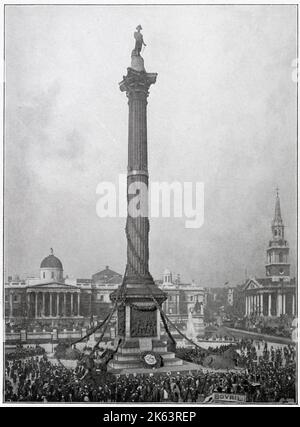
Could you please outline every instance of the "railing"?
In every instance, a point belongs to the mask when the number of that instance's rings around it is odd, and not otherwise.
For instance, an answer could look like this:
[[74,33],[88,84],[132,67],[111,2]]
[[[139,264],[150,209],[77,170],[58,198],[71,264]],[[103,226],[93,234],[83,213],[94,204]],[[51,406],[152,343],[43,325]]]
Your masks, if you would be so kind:
[[[53,341],[70,339],[72,340],[80,338],[86,335],[87,329],[83,328],[79,330],[63,330],[57,331],[55,328],[51,331],[30,331],[22,330],[19,332],[11,331],[5,333],[5,343],[20,342],[34,341],[39,342],[37,341],[49,342]],[[110,338],[110,332],[104,335],[106,338]],[[94,337],[97,338],[97,333]]]

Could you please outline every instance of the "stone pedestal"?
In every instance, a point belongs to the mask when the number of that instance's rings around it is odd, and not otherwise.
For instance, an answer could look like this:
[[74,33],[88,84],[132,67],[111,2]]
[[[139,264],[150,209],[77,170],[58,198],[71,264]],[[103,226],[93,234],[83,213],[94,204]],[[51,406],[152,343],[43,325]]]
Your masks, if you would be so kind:
[[[143,345],[141,348],[139,339],[127,339],[125,343],[120,347],[112,360],[108,364],[108,371],[121,371],[124,369],[129,369],[136,368],[138,369],[143,368],[143,363],[141,359],[141,354],[145,351]],[[166,367],[181,366],[184,362],[180,359],[176,358],[174,352],[168,352],[166,343],[158,340],[152,340],[151,345],[151,351],[158,354],[162,357],[163,361],[163,366]],[[144,371],[149,371],[146,367]]]
[[143,58],[139,55],[136,54],[134,50],[133,51],[131,55],[131,68],[135,70],[136,71],[141,72],[141,71],[145,72],[144,63],[144,62]]
[[[144,296],[141,295],[137,298],[133,298],[132,288],[126,289],[121,294],[125,304],[119,306],[118,312],[117,333],[115,341],[115,347],[121,338],[122,341],[114,357],[108,364],[108,370],[121,370],[131,368],[143,368],[143,363],[140,356],[144,352],[153,352],[161,356],[163,361],[163,366],[178,366],[182,365],[183,361],[176,358],[174,353],[168,351],[167,346],[167,342],[161,340],[160,321],[160,312],[156,307],[146,287]],[[161,303],[162,297],[160,289],[155,286],[152,291],[156,290],[156,300]],[[114,292],[112,299],[117,295]]]

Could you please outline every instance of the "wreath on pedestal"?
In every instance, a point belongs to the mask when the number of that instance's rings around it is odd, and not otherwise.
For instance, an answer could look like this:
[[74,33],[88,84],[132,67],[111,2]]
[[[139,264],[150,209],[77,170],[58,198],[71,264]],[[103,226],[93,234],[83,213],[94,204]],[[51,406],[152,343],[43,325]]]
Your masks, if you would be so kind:
[[162,364],[162,357],[158,354],[152,351],[144,351],[141,355],[141,359],[145,368],[159,368]]

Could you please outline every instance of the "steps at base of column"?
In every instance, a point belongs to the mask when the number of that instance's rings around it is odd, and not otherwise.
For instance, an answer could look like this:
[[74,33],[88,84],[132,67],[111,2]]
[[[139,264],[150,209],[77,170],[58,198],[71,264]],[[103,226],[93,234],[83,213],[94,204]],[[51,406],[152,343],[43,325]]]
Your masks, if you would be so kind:
[[[139,368],[143,368],[144,366],[142,361],[138,359],[130,361],[120,361],[113,359],[108,364],[109,368],[116,369],[120,370],[125,369]],[[182,360],[174,357],[175,358],[168,359],[164,359],[163,366],[166,367],[176,366],[180,366],[184,363],[183,362]],[[145,368],[145,372],[149,370],[151,373],[151,368]]]
[[[125,348],[121,347],[118,349],[118,353],[126,355],[135,354],[137,354],[139,351],[139,349],[135,347],[133,348]],[[159,347],[153,347],[153,349],[152,351],[159,353],[163,353],[167,352],[167,346],[163,346]]]
[[[116,361],[121,362],[128,362],[132,361],[137,360],[140,358],[140,353],[136,353],[138,352],[130,354],[125,354],[117,353],[114,358]],[[172,359],[176,358],[175,357],[175,353],[169,352],[164,353],[160,354],[164,360],[164,361]]]

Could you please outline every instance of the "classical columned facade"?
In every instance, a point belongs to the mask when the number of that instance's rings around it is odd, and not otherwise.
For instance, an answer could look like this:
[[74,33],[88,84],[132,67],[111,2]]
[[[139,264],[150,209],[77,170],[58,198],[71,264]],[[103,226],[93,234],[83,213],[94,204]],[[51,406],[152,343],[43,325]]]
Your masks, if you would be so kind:
[[80,308],[80,289],[52,289],[48,288],[42,289],[37,287],[33,288],[27,289],[26,296],[26,309],[28,317],[33,318],[50,318],[73,317],[78,317],[81,315]]
[[274,316],[287,315],[294,316],[296,313],[296,301],[295,294],[292,289],[284,289],[284,292],[278,291],[278,289],[272,289],[272,287],[261,289],[259,285],[255,287],[253,285],[257,281],[253,279],[252,284],[253,288],[248,290],[246,293],[245,302],[245,316],[266,316],[270,317]]

